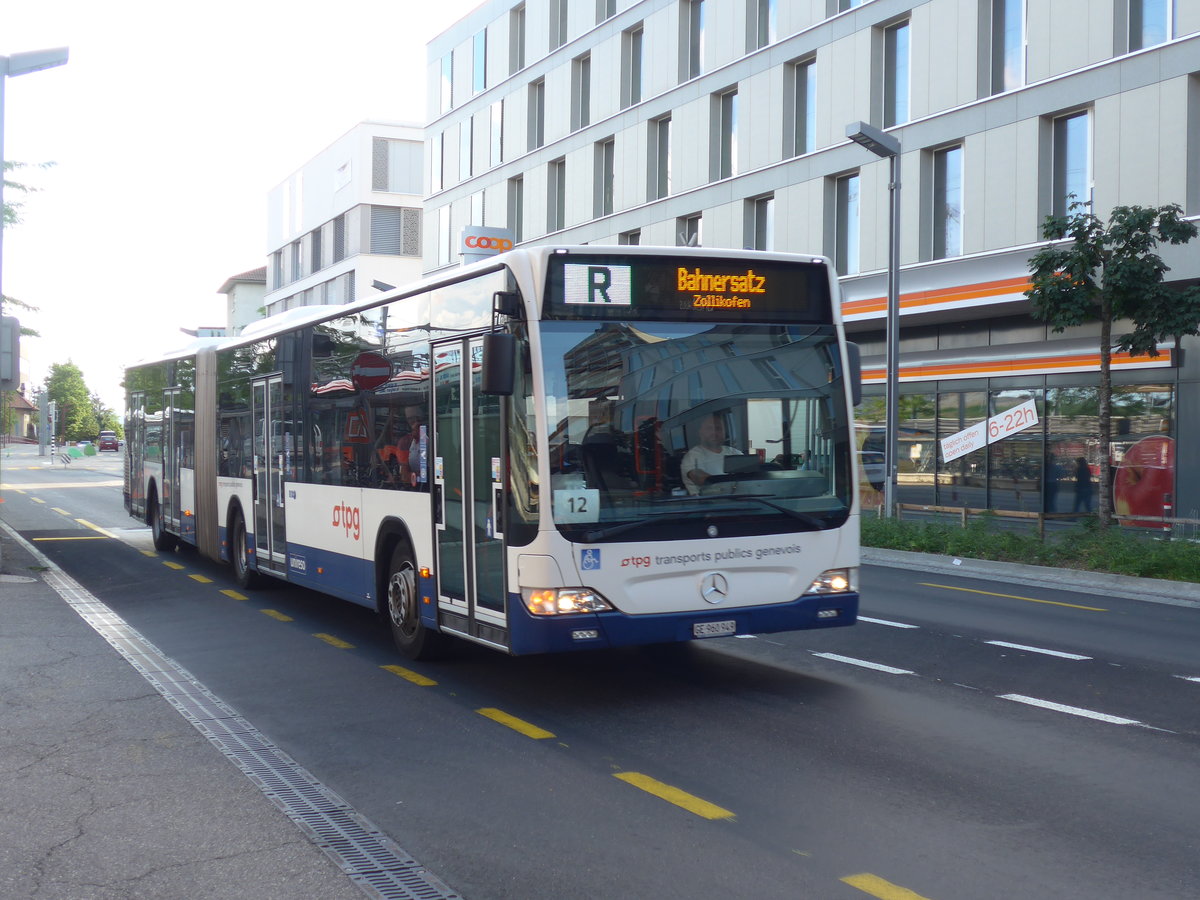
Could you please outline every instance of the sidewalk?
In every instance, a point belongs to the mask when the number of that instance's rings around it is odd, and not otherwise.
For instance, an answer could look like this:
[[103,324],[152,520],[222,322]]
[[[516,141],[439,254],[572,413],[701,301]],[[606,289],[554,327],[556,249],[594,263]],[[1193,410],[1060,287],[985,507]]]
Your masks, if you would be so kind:
[[1132,599],[1200,609],[1200,584],[1133,577],[1103,573],[925,554],[868,547],[862,547],[861,554],[862,563],[1010,583]]
[[36,900],[158,900],[253,897],[257,899],[363,898],[363,891],[135,670],[46,581],[34,556],[5,529],[0,529],[0,694],[3,698],[4,727],[0,733],[0,897]]

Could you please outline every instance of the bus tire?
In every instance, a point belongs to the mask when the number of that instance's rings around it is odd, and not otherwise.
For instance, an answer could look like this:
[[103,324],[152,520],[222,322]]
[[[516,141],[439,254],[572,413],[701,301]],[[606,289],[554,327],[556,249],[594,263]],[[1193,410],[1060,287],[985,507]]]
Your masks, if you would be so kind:
[[419,660],[437,658],[445,651],[446,637],[430,630],[420,621],[420,601],[416,578],[416,570],[411,551],[405,543],[399,543],[393,550],[389,565],[386,589],[386,614],[394,642],[398,650],[408,658]]
[[152,494],[148,505],[147,514],[148,523],[151,530],[154,549],[163,552],[172,552],[178,547],[178,538],[166,530],[162,518],[161,509],[156,494]]
[[236,581],[241,587],[249,589],[261,586],[262,578],[251,566],[249,558],[246,526],[241,512],[236,512],[234,516],[229,532],[231,536],[229,550]]

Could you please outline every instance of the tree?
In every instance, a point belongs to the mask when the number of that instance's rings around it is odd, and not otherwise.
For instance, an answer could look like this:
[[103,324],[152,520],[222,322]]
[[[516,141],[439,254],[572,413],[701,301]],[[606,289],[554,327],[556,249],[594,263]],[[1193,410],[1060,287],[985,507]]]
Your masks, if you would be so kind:
[[[1182,219],[1183,211],[1176,203],[1158,207],[1116,206],[1106,223],[1089,211],[1086,204],[1072,202],[1067,215],[1046,217],[1042,237],[1054,241],[1030,257],[1031,286],[1025,295],[1032,303],[1035,316],[1050,324],[1055,333],[1088,322],[1100,321],[1100,380],[1098,402],[1100,452],[1099,519],[1104,528],[1112,524],[1112,479],[1110,455],[1112,390],[1111,355],[1113,349],[1156,356],[1159,341],[1200,333],[1200,288],[1177,290],[1165,284],[1162,277],[1170,269],[1155,252],[1160,241],[1174,245],[1185,244],[1197,235],[1197,226]],[[1132,329],[1113,340],[1114,323],[1128,323]]]
[[99,394],[93,392],[89,398],[93,413],[97,422],[98,432],[107,430],[114,431],[119,437],[123,437],[123,429],[118,415],[109,407],[103,401]]
[[47,398],[56,402],[61,423],[60,434],[67,441],[96,438],[100,428],[82,372],[73,362],[54,364],[46,381]]
[[[6,229],[20,222],[20,210],[23,205],[22,201],[11,201],[7,199],[3,202],[1,225]],[[5,197],[11,196],[13,190],[25,195],[39,189],[20,182],[8,180],[5,176],[4,181]],[[3,296],[0,299],[0,308],[7,305],[35,313],[38,308],[13,297]],[[11,171],[25,167],[27,163],[5,160],[3,164],[3,170],[6,176]],[[41,337],[37,331],[22,324],[21,336]],[[37,166],[39,168],[49,168],[54,163],[44,163]]]

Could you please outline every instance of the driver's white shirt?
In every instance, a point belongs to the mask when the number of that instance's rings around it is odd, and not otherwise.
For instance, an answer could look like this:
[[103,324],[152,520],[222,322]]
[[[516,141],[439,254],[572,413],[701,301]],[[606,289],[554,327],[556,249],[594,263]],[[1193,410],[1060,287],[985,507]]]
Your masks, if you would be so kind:
[[725,475],[723,457],[733,455],[741,455],[738,450],[728,446],[723,446],[720,451],[711,451],[701,445],[697,445],[688,451],[684,456],[681,462],[681,472],[683,483],[690,494],[698,494],[701,486],[692,481],[688,474],[692,471],[698,469],[710,475]]

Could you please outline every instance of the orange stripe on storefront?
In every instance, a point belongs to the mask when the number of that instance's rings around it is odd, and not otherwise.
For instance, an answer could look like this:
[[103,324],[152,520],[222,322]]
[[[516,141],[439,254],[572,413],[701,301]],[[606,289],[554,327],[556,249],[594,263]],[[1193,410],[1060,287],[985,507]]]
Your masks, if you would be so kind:
[[[902,293],[900,299],[900,310],[941,306],[992,297],[1023,293],[1030,288],[1030,282],[1024,277],[1013,278],[964,286]],[[843,316],[857,316],[886,313],[887,297],[872,297],[842,302]]]
[[[970,362],[962,361],[944,364],[919,364],[908,366],[901,365],[900,377],[904,379],[941,379],[945,378],[980,376],[992,373],[1019,374],[1032,371],[1061,370],[1095,370],[1099,368],[1099,353],[1091,353],[1048,357],[1030,357],[1011,359],[999,359]],[[1169,365],[1172,359],[1171,350],[1162,350],[1155,358],[1145,354],[1134,355],[1127,352],[1112,353],[1112,365],[1116,367]],[[864,368],[861,379],[868,383],[876,383],[885,381],[886,371],[881,367]]]

